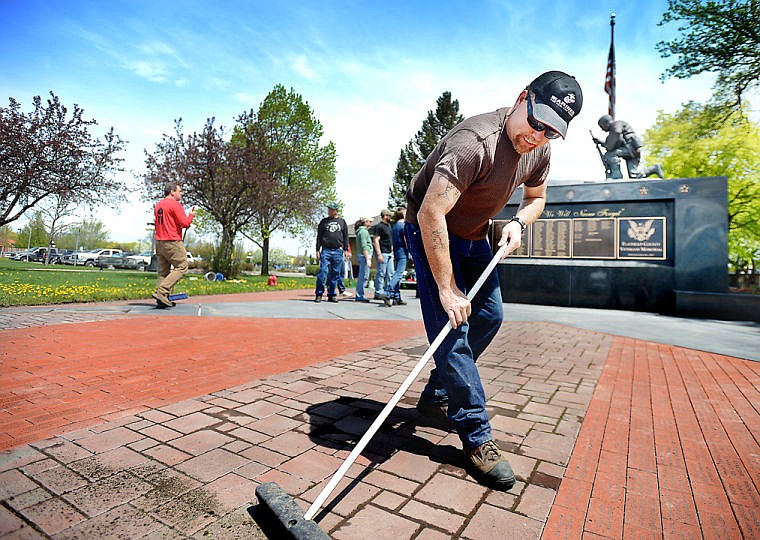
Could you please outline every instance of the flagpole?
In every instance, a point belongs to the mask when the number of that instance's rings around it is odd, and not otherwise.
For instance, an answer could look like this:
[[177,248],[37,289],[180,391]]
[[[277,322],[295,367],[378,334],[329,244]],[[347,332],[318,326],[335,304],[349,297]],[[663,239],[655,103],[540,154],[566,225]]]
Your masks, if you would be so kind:
[[606,78],[605,83],[605,91],[609,96],[608,114],[614,119],[615,115],[616,87],[616,68],[614,44],[614,39],[615,13],[612,13],[610,17],[610,27],[611,37]]

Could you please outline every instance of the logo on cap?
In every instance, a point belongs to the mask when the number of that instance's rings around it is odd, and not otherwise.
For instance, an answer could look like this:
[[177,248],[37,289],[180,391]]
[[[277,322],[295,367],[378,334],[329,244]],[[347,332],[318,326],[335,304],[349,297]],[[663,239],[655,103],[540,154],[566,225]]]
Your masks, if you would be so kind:
[[557,97],[553,95],[550,97],[550,101],[561,109],[566,113],[572,118],[575,114],[575,111],[567,104],[575,102],[575,97],[573,94],[569,94],[562,100]]

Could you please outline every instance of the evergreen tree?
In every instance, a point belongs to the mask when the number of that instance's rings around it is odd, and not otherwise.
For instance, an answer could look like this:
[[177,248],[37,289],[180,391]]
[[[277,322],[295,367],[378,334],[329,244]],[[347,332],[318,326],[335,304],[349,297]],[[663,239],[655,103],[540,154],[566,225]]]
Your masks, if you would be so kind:
[[422,126],[415,136],[401,151],[389,192],[388,207],[392,209],[399,206],[406,206],[406,192],[413,176],[419,171],[428,155],[448,131],[465,118],[459,113],[459,101],[451,99],[451,92],[445,91],[437,100],[437,106],[435,111],[428,111],[427,118],[423,121]]

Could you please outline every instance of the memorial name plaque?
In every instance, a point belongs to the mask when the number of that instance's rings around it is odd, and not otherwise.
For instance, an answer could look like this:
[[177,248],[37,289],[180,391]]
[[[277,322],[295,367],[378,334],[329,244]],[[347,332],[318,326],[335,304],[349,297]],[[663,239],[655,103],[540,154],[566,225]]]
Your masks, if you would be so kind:
[[532,227],[532,247],[531,254],[535,257],[560,258],[571,258],[571,237],[570,233],[572,224],[570,219],[553,219],[551,220],[537,220]]
[[[498,250],[498,243],[501,239],[504,226],[509,222],[506,220],[494,220],[492,223],[490,240],[492,249],[494,253]],[[532,228],[530,224],[523,235],[521,246],[509,256],[514,257],[530,257],[530,232]]]
[[627,217],[618,219],[618,259],[641,259],[664,260],[666,256],[666,221],[664,217]]
[[608,259],[615,259],[615,218],[584,218],[573,220],[573,234],[572,253],[573,257]]

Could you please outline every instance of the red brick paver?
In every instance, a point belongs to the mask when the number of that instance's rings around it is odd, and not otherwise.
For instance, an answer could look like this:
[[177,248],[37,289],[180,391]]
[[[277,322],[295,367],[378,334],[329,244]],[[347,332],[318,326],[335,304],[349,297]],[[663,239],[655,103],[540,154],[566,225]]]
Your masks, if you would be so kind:
[[760,393],[760,364],[725,356],[624,338],[616,338],[585,418],[570,461],[544,532],[544,538],[585,538],[591,534],[606,538],[760,538]]
[[399,339],[420,334],[423,330],[419,321],[386,321],[326,320],[254,319],[148,316],[74,324],[53,325],[0,331],[0,341],[3,345],[0,362],[0,450],[60,433],[94,425],[109,419],[145,411],[241,384],[248,381],[318,363],[337,356],[386,343],[390,336]]

